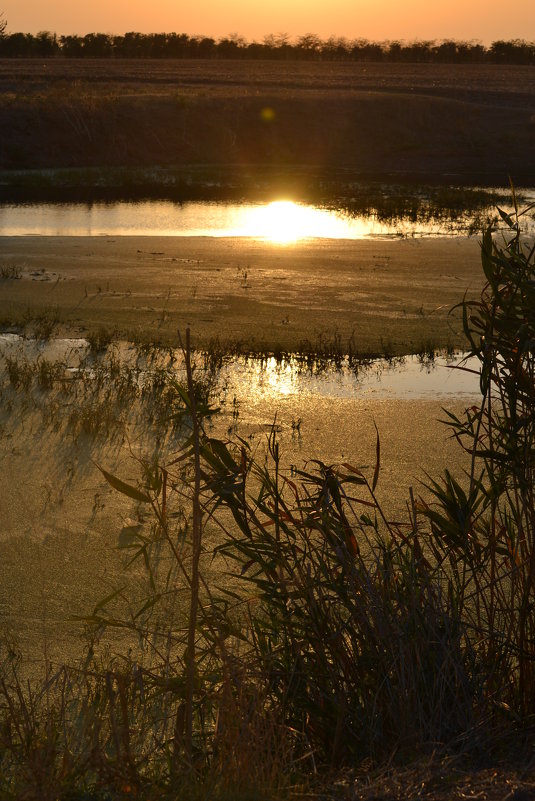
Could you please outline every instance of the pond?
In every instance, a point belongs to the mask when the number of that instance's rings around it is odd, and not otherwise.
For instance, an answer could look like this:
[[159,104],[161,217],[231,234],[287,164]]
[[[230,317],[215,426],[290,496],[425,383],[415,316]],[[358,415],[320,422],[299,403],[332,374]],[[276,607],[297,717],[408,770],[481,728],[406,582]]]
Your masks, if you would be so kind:
[[[464,235],[481,231],[496,215],[495,205],[489,198],[500,197],[500,190],[494,190],[494,195],[480,198],[475,204],[468,193],[466,206],[456,205],[460,198],[450,200],[448,205],[437,204],[424,197],[393,203],[384,197],[382,203],[357,201],[353,197],[324,207],[282,198],[268,202],[218,202],[202,201],[174,202],[170,200],[124,201],[84,203],[0,203],[0,236],[118,236],[137,235],[205,237],[248,237],[284,244],[308,238],[347,239],[447,236]],[[526,203],[535,198],[535,191],[525,190],[523,199]],[[504,209],[511,211],[505,192],[501,192]],[[535,230],[533,219],[528,219],[529,231]]]

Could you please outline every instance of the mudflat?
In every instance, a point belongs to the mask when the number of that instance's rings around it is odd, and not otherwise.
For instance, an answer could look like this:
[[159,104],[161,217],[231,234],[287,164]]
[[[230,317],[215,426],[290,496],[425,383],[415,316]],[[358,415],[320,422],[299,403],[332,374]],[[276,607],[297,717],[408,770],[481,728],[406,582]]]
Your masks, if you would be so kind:
[[103,328],[121,338],[176,343],[176,332],[190,326],[194,343],[203,347],[214,341],[249,351],[293,351],[312,348],[338,337],[342,347],[363,354],[408,353],[431,347],[439,348],[463,346],[460,310],[450,311],[465,296],[476,296],[483,283],[478,238],[439,237],[408,240],[309,240],[283,246],[246,238],[126,237],[5,237],[0,241],[3,264],[12,265],[18,278],[0,279],[0,318],[3,324],[21,324],[43,319],[58,323],[55,331],[82,334]]

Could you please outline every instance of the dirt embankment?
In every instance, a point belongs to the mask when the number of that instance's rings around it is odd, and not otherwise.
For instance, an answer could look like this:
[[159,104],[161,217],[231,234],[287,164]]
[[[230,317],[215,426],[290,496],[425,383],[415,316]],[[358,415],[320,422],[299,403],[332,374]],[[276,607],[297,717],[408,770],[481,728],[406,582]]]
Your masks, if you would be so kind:
[[528,67],[463,66],[455,65],[300,64],[272,62],[170,62],[57,61],[41,62],[0,61],[0,170],[81,166],[123,166],[208,164],[282,166],[312,165],[321,168],[346,168],[369,175],[403,174],[417,178],[449,175],[458,180],[506,181],[509,174],[520,184],[535,177],[535,71]]

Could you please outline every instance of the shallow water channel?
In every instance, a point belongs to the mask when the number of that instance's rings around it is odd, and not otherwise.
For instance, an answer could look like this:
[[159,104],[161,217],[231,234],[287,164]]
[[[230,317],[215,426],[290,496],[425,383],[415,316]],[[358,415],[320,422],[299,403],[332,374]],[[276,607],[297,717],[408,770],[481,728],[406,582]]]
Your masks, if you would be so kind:
[[[325,207],[284,199],[267,202],[214,202],[206,201],[174,202],[170,200],[124,201],[84,203],[0,203],[0,236],[128,236],[250,237],[283,244],[309,238],[339,239],[385,238],[464,235],[479,230],[496,215],[495,206],[482,200],[476,207],[464,208],[459,205],[440,206],[421,198],[399,203],[375,208],[372,203],[365,209],[353,199]],[[504,208],[511,212],[506,193],[501,192]],[[526,190],[523,197],[529,200],[535,194],[532,190]]]
[[[275,406],[290,397],[302,404],[315,397],[326,399],[375,398],[387,398],[403,400],[430,400],[472,398],[479,394],[479,373],[477,359],[466,359],[462,353],[447,356],[439,355],[433,357],[409,356],[349,363],[347,358],[335,363],[312,361],[308,362],[296,356],[289,356],[281,360],[274,357],[254,358],[240,356],[227,360],[217,371],[216,388],[227,396],[247,398],[249,402],[259,398],[270,402]],[[67,372],[73,374],[80,370],[79,363],[89,352],[89,342],[84,339],[56,339],[41,341],[25,338],[17,334],[0,334],[0,356],[27,361],[43,361],[64,363]],[[118,343],[110,348],[125,362],[137,349],[127,343]],[[181,353],[177,351],[172,362],[176,365],[168,370],[176,374],[180,381],[184,378]],[[148,369],[140,368],[140,381]]]

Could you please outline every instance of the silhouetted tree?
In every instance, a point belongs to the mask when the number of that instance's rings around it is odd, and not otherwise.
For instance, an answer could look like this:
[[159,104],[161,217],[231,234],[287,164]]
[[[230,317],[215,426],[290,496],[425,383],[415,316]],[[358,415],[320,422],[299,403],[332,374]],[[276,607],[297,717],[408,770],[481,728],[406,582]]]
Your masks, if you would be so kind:
[[317,35],[311,33],[307,33],[299,37],[297,40],[295,51],[299,58],[312,59],[317,58],[320,52],[321,45],[321,41]]
[[109,35],[96,33],[89,33],[83,37],[82,44],[82,51],[83,57],[90,58],[111,58],[114,54],[114,49],[112,40]]
[[290,36],[284,32],[267,34],[263,39],[263,45],[265,57],[272,59],[287,59],[292,57],[293,50],[293,46],[290,41]]
[[321,54],[323,59],[328,60],[347,60],[350,52],[350,43],[343,37],[330,37],[329,39],[321,44]]
[[196,52],[200,58],[211,58],[214,56],[216,49],[216,43],[214,39],[210,37],[203,37],[195,39],[196,45]]
[[535,65],[535,42],[496,40],[488,49],[478,42],[451,41],[373,42],[362,38],[350,41],[342,37],[333,37],[323,40],[311,32],[292,40],[287,33],[268,34],[259,42],[250,42],[234,32],[216,41],[212,38],[176,33],[151,33],[128,32],[121,36],[111,36],[100,33],[90,33],[82,37],[74,35],[57,37],[46,30],[35,35],[21,33],[7,34],[7,22],[0,11],[0,56],[12,58],[42,58],[62,56],[66,58],[87,58],[202,59],[286,59],[341,61],[407,63],[483,63]]
[[243,56],[246,51],[247,43],[243,37],[236,33],[232,33],[227,36],[219,40],[217,44],[217,53],[219,57],[226,58],[238,58]]
[[353,42],[351,48],[351,56],[353,60],[366,62],[369,61],[381,61],[385,60],[386,56],[385,48],[382,44],[371,42],[365,39],[358,39]]
[[495,63],[520,64],[531,64],[535,63],[535,43],[528,43],[523,40],[504,41],[500,40],[493,42],[490,48],[490,58]]
[[59,40],[61,51],[63,56],[69,58],[83,58],[83,41],[81,37],[74,35],[69,35],[67,36],[61,36]]
[[37,57],[44,58],[51,57],[58,54],[60,51],[59,45],[56,34],[49,31],[40,31],[33,39],[33,48]]

